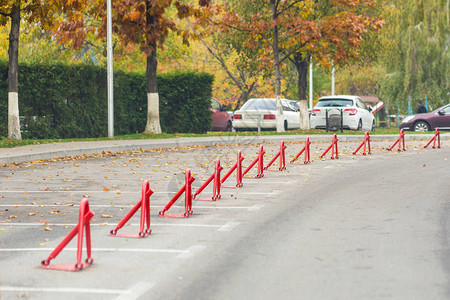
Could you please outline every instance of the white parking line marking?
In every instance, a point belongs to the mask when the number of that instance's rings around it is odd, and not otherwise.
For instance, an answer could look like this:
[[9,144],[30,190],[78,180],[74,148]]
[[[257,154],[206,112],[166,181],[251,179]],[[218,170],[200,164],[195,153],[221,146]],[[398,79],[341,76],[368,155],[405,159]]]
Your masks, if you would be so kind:
[[153,283],[139,282],[130,289],[132,293],[128,294],[123,293],[123,294],[115,298],[115,300],[134,300],[139,298],[151,289],[152,289],[155,284]]
[[265,204],[256,204],[254,205],[247,210],[249,211],[257,211],[265,206],[263,205]]
[[[28,226],[32,227],[35,226],[75,226],[79,224],[75,223],[46,223],[48,224],[40,223],[0,223],[0,227],[4,226],[5,227],[11,226],[12,227],[17,226],[15,227]],[[157,223],[153,223],[152,222],[151,227],[155,226],[159,226],[164,227],[164,226],[171,227],[196,227],[215,228],[219,228],[223,226],[223,225],[198,224],[173,224]],[[116,226],[116,224],[114,223],[90,223],[90,226]],[[128,226],[140,226],[140,224],[136,223],[129,223],[131,224],[126,224],[126,228]]]
[[[53,191],[50,190],[46,191],[29,191],[7,190],[0,190],[0,194],[26,194],[24,195],[32,194],[49,193],[47,194],[54,193],[60,193],[73,194],[77,193],[82,194],[106,194],[104,195],[116,194],[116,190],[111,190],[107,192],[103,191],[79,191],[81,190]],[[177,191],[172,192],[168,191],[156,191],[152,194],[176,194]],[[239,194],[245,195],[260,194],[266,194],[262,192],[239,192]],[[141,191],[132,192],[128,191],[120,191],[119,195],[120,194],[141,194]],[[270,182],[276,184],[291,184],[295,181],[291,181],[289,182]],[[232,193],[234,191],[226,190],[221,191],[227,193]]]
[[240,224],[240,222],[233,222],[231,221],[226,224],[222,226],[217,230],[222,232],[226,231],[230,231],[232,230]]
[[175,258],[184,259],[185,259],[189,258],[202,251],[206,248],[206,246],[200,245],[195,245],[191,247],[184,251]]
[[[50,204],[1,204],[0,207],[13,207],[17,208],[24,207],[34,207],[38,208],[53,207],[79,207],[79,205],[72,205],[56,204],[58,205]],[[221,206],[215,205],[207,206],[195,205],[193,209],[241,209],[246,210],[252,207],[244,206]],[[89,204],[89,207],[94,208],[130,208],[134,205],[113,205],[109,204],[107,205],[103,205]],[[151,208],[162,208],[165,206],[159,205],[151,205]],[[258,193],[256,194],[271,195],[277,195],[277,193]],[[176,205],[173,207],[177,207]]]
[[41,292],[66,293],[101,294],[118,294],[122,295],[127,294],[131,294],[131,290],[107,289],[85,288],[58,287],[24,287],[4,286],[0,286],[0,291],[5,292]]
[[[131,252],[135,253],[139,252],[146,253],[172,253],[176,254],[183,255],[192,251],[192,247],[186,250],[168,249],[160,249],[138,248],[93,248],[90,250],[94,253],[95,252]],[[54,248],[4,248],[0,250],[0,252],[38,252],[43,251],[50,252],[54,250]],[[77,248],[67,247],[63,249],[66,251],[77,251]],[[83,251],[86,251],[86,248],[83,248]]]

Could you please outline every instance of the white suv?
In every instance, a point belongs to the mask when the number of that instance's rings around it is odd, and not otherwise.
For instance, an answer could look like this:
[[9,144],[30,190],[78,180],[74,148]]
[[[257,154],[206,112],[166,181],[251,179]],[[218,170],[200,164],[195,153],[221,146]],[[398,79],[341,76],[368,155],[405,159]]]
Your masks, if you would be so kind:
[[372,109],[367,107],[363,101],[358,96],[342,95],[335,96],[328,96],[320,98],[316,105],[311,112],[310,125],[312,129],[326,129],[326,111],[328,111],[329,126],[332,120],[340,120],[341,112],[343,116],[343,129],[359,130],[368,131],[373,131],[375,127],[374,115],[371,113]]

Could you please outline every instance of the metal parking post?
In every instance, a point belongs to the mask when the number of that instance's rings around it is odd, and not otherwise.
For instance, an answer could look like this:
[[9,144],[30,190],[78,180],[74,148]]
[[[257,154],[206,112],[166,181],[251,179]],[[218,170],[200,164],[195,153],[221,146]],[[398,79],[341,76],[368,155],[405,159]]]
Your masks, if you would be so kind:
[[340,109],[340,113],[341,117],[340,124],[341,133],[343,133],[343,109]]
[[330,131],[329,130],[329,126],[328,113],[328,109],[325,109],[326,113],[325,112],[326,116],[326,132]]

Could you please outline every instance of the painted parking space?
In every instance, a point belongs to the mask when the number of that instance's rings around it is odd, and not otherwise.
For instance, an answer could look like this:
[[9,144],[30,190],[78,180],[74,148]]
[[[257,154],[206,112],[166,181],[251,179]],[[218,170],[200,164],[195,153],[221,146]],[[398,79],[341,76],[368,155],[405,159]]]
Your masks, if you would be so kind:
[[[37,298],[55,299],[63,294],[68,297],[81,294],[97,299],[109,299],[113,296],[129,296],[141,290],[145,290],[166,276],[179,264],[179,260],[188,259],[194,255],[201,255],[202,250],[246,222],[250,222],[251,216],[269,207],[277,200],[277,196],[288,186],[307,184],[310,177],[337,168],[357,167],[357,161],[372,159],[385,155],[394,158],[398,153],[375,153],[371,156],[352,156],[350,151],[357,143],[342,145],[342,156],[337,160],[318,160],[317,155],[324,146],[313,149],[314,161],[308,165],[296,164],[288,165],[288,170],[284,172],[267,171],[262,179],[244,179],[244,187],[240,189],[222,189],[222,199],[213,202],[193,201],[194,216],[184,219],[159,218],[158,213],[180,186],[184,168],[179,166],[192,164],[200,166],[193,174],[199,178],[194,189],[214,171],[208,163],[213,162],[218,149],[195,149],[188,153],[170,153],[174,163],[161,162],[161,158],[133,157],[110,158],[111,165],[101,160],[93,159],[88,161],[55,162],[32,166],[11,168],[2,173],[0,189],[0,233],[2,237],[0,254],[2,269],[16,269],[7,276],[1,271],[1,297],[13,297],[20,294]],[[49,271],[40,269],[39,264],[76,223],[80,197],[88,196],[91,209],[96,213],[91,225],[95,264],[88,270],[84,270],[78,274],[71,273],[59,276]],[[109,237],[109,231],[140,198],[140,185],[146,174],[156,183],[152,187],[156,192],[151,198],[152,235],[143,239],[125,239]],[[75,261],[76,244],[71,243],[57,259],[66,262]],[[138,216],[122,229],[128,231],[139,231]],[[243,153],[249,157],[256,156],[256,145],[252,145]],[[265,145],[268,155],[276,153],[277,144]],[[229,149],[220,156],[234,158],[235,149]],[[119,282],[111,283],[117,273],[127,274]],[[181,211],[184,206],[182,198],[172,209]],[[129,271],[134,265],[145,270],[134,273]],[[90,283],[95,278],[103,278],[101,285]],[[17,234],[28,238],[16,240]],[[402,154],[413,155],[415,150]],[[203,193],[211,194],[210,188]]]

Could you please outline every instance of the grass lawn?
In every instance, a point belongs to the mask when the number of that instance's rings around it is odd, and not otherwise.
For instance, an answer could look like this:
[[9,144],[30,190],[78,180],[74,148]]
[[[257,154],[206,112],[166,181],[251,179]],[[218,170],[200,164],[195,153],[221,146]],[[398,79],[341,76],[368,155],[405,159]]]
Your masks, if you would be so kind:
[[[10,148],[19,146],[41,144],[48,143],[63,142],[86,141],[122,140],[149,139],[159,139],[183,137],[194,137],[217,136],[234,136],[277,135],[303,135],[326,134],[333,135],[331,134],[354,135],[363,135],[363,131],[354,131],[346,130],[342,133],[339,131],[334,132],[330,131],[328,133],[324,130],[291,130],[286,132],[280,133],[273,131],[262,131],[259,135],[256,131],[240,132],[209,132],[205,134],[191,134],[187,133],[179,134],[169,134],[165,133],[157,135],[153,134],[137,134],[116,136],[111,139],[106,137],[92,138],[55,139],[26,139],[18,141],[5,138],[0,138],[0,148]],[[375,131],[369,134],[373,135],[399,134],[399,128],[377,128]],[[417,134],[417,132],[406,132],[407,135],[412,133]]]

